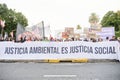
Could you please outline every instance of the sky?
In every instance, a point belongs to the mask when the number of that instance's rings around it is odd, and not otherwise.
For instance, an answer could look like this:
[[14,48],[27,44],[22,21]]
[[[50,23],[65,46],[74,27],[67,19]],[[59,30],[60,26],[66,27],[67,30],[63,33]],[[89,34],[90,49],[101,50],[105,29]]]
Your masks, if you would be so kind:
[[66,27],[73,27],[75,28],[78,24],[82,27],[89,27],[90,25],[88,21],[89,20],[89,16],[94,12],[95,13],[99,16],[100,20],[101,20],[104,15],[109,11],[112,11],[110,10],[117,12],[115,11],[120,10],[120,0],[0,0],[0,3],[6,3],[9,9],[10,8],[14,9],[18,12],[22,12],[25,15],[28,20],[29,24],[29,26],[36,24],[42,21],[44,21],[45,26],[46,25],[50,25],[51,29],[53,30],[64,29]]

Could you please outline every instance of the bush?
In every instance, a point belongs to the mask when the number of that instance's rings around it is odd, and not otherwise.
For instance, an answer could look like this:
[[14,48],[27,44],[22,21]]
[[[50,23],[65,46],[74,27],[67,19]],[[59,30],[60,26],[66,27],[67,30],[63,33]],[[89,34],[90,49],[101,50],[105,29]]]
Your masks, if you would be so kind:
[[116,37],[120,37],[120,31],[116,31],[115,34]]

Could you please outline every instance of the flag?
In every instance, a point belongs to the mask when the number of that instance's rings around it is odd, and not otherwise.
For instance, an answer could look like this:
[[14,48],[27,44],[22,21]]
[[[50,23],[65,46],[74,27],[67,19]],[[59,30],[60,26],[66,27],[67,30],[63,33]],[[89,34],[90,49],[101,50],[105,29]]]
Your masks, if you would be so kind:
[[45,31],[45,37],[50,37],[51,33],[50,25],[48,25],[44,27],[44,31],[45,29],[44,33]]
[[16,41],[20,40],[18,38],[18,36],[24,32],[25,32],[25,28],[19,23],[17,24],[16,37]]
[[44,24],[42,20],[41,22],[40,22],[37,24],[32,26],[31,31],[34,35],[35,36],[39,37],[40,39],[44,39],[44,37],[46,37],[50,36],[51,30],[50,29],[50,25],[44,26]]
[[42,22],[41,22],[33,26],[32,27],[32,33],[36,36],[42,39],[44,35],[43,34],[43,26]]
[[32,32],[34,35],[34,36],[38,37],[43,38],[43,33],[42,28],[37,26],[33,26],[32,28]]

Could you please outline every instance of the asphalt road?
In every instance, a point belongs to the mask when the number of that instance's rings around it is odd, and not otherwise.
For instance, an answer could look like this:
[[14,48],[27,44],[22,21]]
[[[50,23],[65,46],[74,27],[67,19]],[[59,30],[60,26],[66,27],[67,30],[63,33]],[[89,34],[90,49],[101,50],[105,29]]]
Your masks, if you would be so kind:
[[110,62],[108,63],[55,63],[57,64],[49,63],[0,63],[0,80],[120,80],[120,64],[119,62],[115,63],[117,62]]

